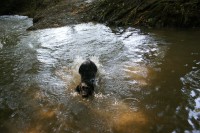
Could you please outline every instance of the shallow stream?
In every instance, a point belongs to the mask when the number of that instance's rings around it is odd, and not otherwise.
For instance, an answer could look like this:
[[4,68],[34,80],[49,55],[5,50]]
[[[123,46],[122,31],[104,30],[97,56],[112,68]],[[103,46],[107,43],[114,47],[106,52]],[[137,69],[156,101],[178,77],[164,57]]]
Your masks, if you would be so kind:
[[[129,28],[111,28],[102,24],[86,23],[58,28],[47,29],[34,31],[26,31],[26,29],[32,25],[32,19],[22,16],[0,16],[0,131],[3,133],[91,133],[147,133],[166,132],[179,133],[200,132],[200,35],[200,30],[176,30],[172,29],[156,30]],[[94,96],[84,99],[73,90],[80,82],[80,77],[78,73],[78,69],[81,63],[88,58],[95,62],[98,67],[97,83]]]

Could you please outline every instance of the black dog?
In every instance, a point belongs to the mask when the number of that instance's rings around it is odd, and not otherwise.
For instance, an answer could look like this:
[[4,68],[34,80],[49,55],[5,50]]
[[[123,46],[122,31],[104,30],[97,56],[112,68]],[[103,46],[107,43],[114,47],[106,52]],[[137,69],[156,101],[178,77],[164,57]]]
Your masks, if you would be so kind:
[[76,87],[76,91],[80,94],[83,96],[81,97],[88,97],[88,96],[93,94],[94,90],[95,82],[95,78],[97,71],[97,67],[94,62],[93,62],[89,59],[86,60],[86,61],[82,63],[79,69],[79,73],[81,76],[81,83]]

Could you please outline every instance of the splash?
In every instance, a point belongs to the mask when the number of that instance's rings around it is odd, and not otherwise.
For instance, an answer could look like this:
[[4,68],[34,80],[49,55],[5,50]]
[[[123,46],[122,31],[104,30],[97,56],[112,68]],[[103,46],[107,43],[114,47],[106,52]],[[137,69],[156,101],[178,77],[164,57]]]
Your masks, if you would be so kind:
[[3,45],[0,41],[0,49],[4,48],[3,47]]
[[[79,84],[81,80],[80,78],[80,74],[78,72],[80,65],[87,59],[80,56],[78,56],[75,58],[74,59],[72,64],[68,66],[64,66],[60,68],[60,69],[55,72],[58,77],[60,77],[65,84],[67,89],[70,90],[74,90],[75,87]],[[104,73],[103,66],[101,64],[98,57],[94,56],[92,56],[88,58],[95,63],[98,69],[96,81],[96,85],[98,86],[98,79],[99,75],[105,74]],[[72,93],[71,94],[75,96],[76,96],[76,94]]]

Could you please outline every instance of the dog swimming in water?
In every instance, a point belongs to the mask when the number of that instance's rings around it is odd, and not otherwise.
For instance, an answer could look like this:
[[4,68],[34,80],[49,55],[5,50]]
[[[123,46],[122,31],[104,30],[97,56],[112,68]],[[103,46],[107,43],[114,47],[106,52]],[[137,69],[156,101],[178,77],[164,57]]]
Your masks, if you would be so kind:
[[79,69],[79,73],[81,77],[81,83],[77,86],[75,90],[83,97],[87,97],[93,94],[95,85],[95,81],[96,81],[95,79],[97,71],[97,67],[94,62],[93,62],[89,59],[88,59],[82,63]]

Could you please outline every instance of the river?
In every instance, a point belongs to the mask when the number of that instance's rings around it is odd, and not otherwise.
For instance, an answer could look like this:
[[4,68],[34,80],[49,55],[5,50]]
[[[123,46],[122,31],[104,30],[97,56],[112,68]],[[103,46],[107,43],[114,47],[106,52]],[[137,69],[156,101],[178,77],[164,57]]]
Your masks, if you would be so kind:
[[[26,29],[32,25],[32,19],[24,16],[19,16],[0,16],[0,129],[2,133],[91,133],[151,133],[162,132],[181,133],[200,132],[200,36],[200,31],[193,29],[161,29],[159,30],[117,27],[113,28],[97,23],[85,23],[56,28],[33,31],[26,31]],[[81,63],[88,58],[95,62],[98,67],[97,82],[94,95],[87,99],[83,98],[73,90],[80,82],[80,76],[78,73],[78,69]]]

